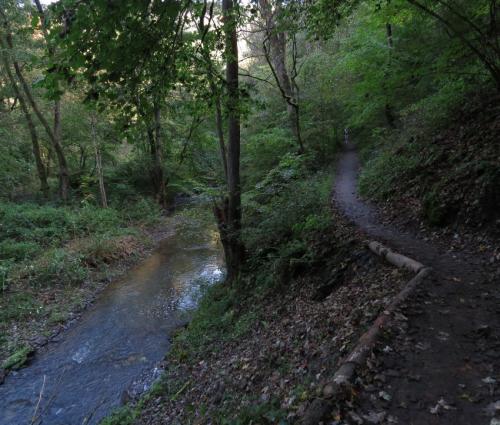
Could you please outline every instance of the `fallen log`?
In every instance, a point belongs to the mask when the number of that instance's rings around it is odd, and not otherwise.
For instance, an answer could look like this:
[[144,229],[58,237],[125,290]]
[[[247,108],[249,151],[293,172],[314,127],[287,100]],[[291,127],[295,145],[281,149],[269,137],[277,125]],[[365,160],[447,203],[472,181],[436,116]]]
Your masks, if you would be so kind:
[[400,304],[407,299],[412,292],[430,273],[431,269],[423,267],[415,277],[408,282],[405,286],[393,299],[389,305],[377,318],[372,325],[359,339],[357,344],[335,374],[333,380],[335,384],[342,385],[350,381],[357,366],[364,364],[376,341],[382,329],[388,325],[392,315]]
[[414,273],[419,273],[426,266],[410,258],[392,251],[392,250],[386,247],[379,242],[371,241],[367,245],[370,250],[377,255],[385,259],[385,260],[399,268],[404,268]]
[[431,272],[431,269],[412,259],[396,253],[377,242],[370,242],[368,246],[370,250],[386,259],[390,263],[398,267],[402,267],[417,273],[393,299],[387,307],[377,318],[371,326],[359,339],[356,345],[335,373],[332,382],[327,384],[323,388],[323,397],[313,400],[300,422],[301,425],[316,425],[320,422],[331,412],[335,399],[350,393],[349,389],[357,367],[365,363],[379,336],[383,329],[387,327],[396,310]]

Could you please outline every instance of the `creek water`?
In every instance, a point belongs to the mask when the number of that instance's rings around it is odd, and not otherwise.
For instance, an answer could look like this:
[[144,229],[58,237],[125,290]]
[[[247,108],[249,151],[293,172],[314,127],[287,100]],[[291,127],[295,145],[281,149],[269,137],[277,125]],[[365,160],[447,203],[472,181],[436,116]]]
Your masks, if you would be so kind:
[[224,268],[221,250],[215,228],[198,219],[188,219],[184,216],[173,216],[169,222],[169,233],[153,254],[107,287],[77,323],[64,332],[60,342],[50,344],[38,354],[29,366],[9,375],[0,387],[0,425],[83,425],[96,424],[113,409],[121,404],[124,392],[145,390],[155,378],[156,367],[169,349],[169,336],[186,318],[195,307],[203,288],[222,278]]

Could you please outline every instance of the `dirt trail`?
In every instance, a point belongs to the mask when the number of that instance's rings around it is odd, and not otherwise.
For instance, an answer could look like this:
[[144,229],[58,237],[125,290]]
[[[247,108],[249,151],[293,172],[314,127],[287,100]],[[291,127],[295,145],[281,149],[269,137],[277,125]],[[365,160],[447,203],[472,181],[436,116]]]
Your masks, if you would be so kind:
[[[357,197],[358,156],[354,148],[350,148],[340,157],[333,199],[342,212],[369,237],[383,242],[392,248],[434,269],[433,278],[428,280],[412,298],[393,327],[391,339],[383,342],[379,349],[388,345],[390,349],[378,351],[380,363],[372,373],[376,390],[371,386],[359,396],[362,411],[386,411],[385,420],[379,423],[397,423],[407,425],[423,425],[442,424],[465,425],[496,424],[494,417],[495,413],[500,416],[500,410],[484,409],[490,404],[500,400],[500,294],[498,282],[491,278],[493,266],[484,259],[471,254],[451,252],[438,243],[424,241],[420,236],[401,231],[390,225],[383,224],[375,207]],[[388,393],[392,400],[384,400],[378,396],[380,389]]]

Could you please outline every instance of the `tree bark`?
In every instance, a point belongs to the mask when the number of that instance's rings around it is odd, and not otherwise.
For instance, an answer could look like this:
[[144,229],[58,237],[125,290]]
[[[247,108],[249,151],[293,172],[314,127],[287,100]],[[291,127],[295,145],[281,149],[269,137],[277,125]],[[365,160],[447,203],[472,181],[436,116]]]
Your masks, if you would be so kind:
[[54,146],[57,158],[58,158],[59,172],[59,193],[60,197],[63,201],[67,201],[69,197],[69,191],[70,183],[69,172],[67,163],[62,147],[62,142],[61,144],[62,136],[61,121],[60,100],[56,100],[54,103],[54,131],[53,129],[54,137]]
[[[61,111],[61,101],[59,98],[54,101],[53,112],[54,119],[53,128],[54,146],[58,160],[59,168],[59,194],[62,200],[66,201],[69,196],[69,190],[70,184],[69,173],[66,159],[62,147]],[[43,32],[47,48],[49,58],[54,59],[54,49],[49,42],[47,28],[47,18],[39,0],[34,0],[34,2],[41,20],[42,32]]]
[[[35,114],[39,120],[47,134],[55,150],[59,165],[59,180],[60,184],[59,191],[61,198],[65,201],[67,200],[69,185],[69,175],[67,163],[60,143],[50,126],[38,107],[37,103],[35,101],[30,88],[25,78],[17,61],[13,59],[12,63],[14,67],[15,73],[20,83],[26,97]],[[8,49],[13,53],[14,49],[12,34],[10,30],[9,23],[5,14],[0,7],[0,14],[3,19],[6,32],[5,37]]]
[[[391,72],[392,62],[393,37],[392,25],[390,23],[386,23],[386,35],[387,43],[389,51],[389,59],[388,68],[386,72],[385,79],[387,79],[390,72]],[[387,88],[384,81],[384,89],[386,92],[385,97],[386,95],[386,101],[384,110],[387,123],[391,128],[395,129],[395,119],[392,106],[389,101],[389,96],[387,92]]]
[[153,114],[153,126],[148,128],[147,133],[150,147],[151,163],[152,163],[150,172],[151,174],[151,178],[155,192],[156,201],[163,207],[166,207],[167,203],[166,194],[166,181],[163,167],[163,163],[161,141],[161,112],[159,107],[155,103]]
[[100,193],[101,205],[103,208],[107,208],[108,204],[106,191],[104,183],[104,178],[102,166],[102,161],[100,149],[98,139],[96,125],[96,117],[92,112],[91,117],[91,128],[92,138],[94,149],[95,154],[96,170],[98,178],[99,189]]
[[299,153],[304,153],[304,147],[301,135],[299,108],[297,97],[290,78],[286,65],[286,36],[284,32],[278,32],[276,28],[276,24],[273,12],[269,0],[259,0],[260,10],[265,21],[266,31],[266,37],[269,43],[269,49],[266,45],[266,41],[264,41],[264,51],[267,62],[270,67],[279,89],[286,103],[290,127],[299,147]]
[[227,200],[224,204],[224,213],[218,215],[223,218],[219,225],[221,232],[221,238],[225,247],[226,262],[229,282],[234,282],[239,275],[244,259],[244,248],[241,238],[241,195],[240,172],[240,116],[239,93],[237,34],[236,30],[237,22],[234,8],[235,4],[233,0],[223,0],[222,5],[224,20],[226,66],[228,126],[227,165],[227,179],[228,193]]
[[[8,78],[10,82],[15,95],[19,102],[22,111],[25,117],[30,135],[32,144],[33,155],[34,155],[38,175],[40,182],[40,189],[44,197],[48,199],[49,191],[49,186],[47,180],[47,173],[42,160],[40,146],[38,138],[38,134],[30,112],[25,100],[20,91],[14,76],[11,71],[9,62],[4,51],[2,57],[2,61]],[[3,41],[0,44],[3,50],[5,48]]]
[[219,148],[221,160],[223,166],[225,178],[227,182],[228,176],[227,155],[225,142],[224,137],[223,124],[222,109],[220,100],[220,96],[219,98],[218,94],[215,100],[215,105],[216,109],[215,114],[216,128],[219,144]]

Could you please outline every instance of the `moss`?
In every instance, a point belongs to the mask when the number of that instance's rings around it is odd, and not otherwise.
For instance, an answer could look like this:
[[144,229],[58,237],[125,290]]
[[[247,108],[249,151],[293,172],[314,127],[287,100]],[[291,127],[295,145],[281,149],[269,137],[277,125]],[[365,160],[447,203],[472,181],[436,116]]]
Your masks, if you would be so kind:
[[101,425],[132,425],[137,417],[138,415],[138,410],[128,406],[124,406],[116,410],[109,416],[104,419],[101,423]]
[[7,370],[16,370],[20,368],[27,362],[34,351],[30,346],[24,346],[9,357],[3,363],[2,367]]

